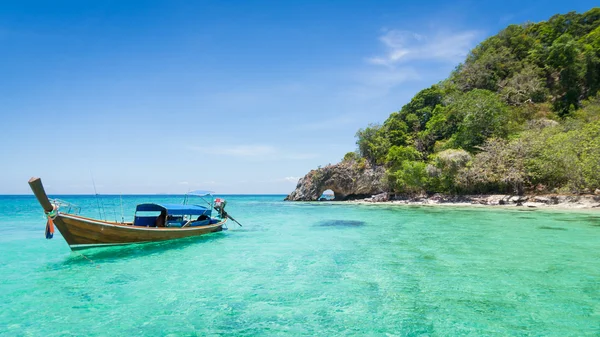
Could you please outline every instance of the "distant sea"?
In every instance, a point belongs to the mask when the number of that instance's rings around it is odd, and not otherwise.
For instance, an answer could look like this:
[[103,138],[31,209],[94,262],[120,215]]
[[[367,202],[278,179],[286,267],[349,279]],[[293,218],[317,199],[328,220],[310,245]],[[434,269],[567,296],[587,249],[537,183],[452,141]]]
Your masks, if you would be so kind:
[[[44,238],[45,221],[40,207],[32,196],[0,196],[0,336],[117,336],[202,335],[261,336],[279,335],[306,336],[600,336],[600,211],[577,211],[452,207],[362,205],[282,202],[283,196],[239,195],[227,196],[229,213],[243,224],[242,228],[230,222],[229,230],[192,239],[162,243],[136,245],[72,252],[58,232],[51,241]],[[127,196],[116,196],[60,196],[82,207],[82,215],[130,220],[137,202],[182,202],[183,196]]]

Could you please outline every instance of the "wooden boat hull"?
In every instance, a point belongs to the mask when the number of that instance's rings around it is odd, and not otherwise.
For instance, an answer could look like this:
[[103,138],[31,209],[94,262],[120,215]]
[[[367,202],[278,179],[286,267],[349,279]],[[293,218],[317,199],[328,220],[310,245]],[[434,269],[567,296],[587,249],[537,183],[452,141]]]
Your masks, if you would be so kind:
[[222,230],[227,218],[222,219],[217,223],[207,225],[183,227],[158,227],[136,226],[131,223],[120,223],[94,219],[67,213],[61,213],[57,206],[52,204],[48,198],[44,189],[40,178],[32,177],[28,182],[33,192],[48,218],[52,219],[54,224],[73,250],[98,246],[117,245],[163,241],[197,236]]
[[118,245],[137,243],[163,241],[191,237],[221,231],[227,219],[225,219],[215,224],[202,226],[181,228],[175,227],[145,227],[93,219],[70,214],[59,213],[54,220],[55,225],[67,242],[71,249],[75,250],[99,246]]

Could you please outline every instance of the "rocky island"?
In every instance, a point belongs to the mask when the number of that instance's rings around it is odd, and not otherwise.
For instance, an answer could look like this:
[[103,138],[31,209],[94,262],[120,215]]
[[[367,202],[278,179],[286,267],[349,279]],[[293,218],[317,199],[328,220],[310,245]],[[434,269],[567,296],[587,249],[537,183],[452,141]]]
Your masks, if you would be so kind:
[[335,200],[385,201],[395,203],[460,203],[498,205],[600,207],[600,53],[600,8],[593,8],[587,12],[556,15],[546,21],[510,26],[479,44],[446,80],[420,91],[398,111],[393,113],[381,124],[371,124],[356,133],[357,150],[346,154],[340,163],[313,170],[300,179],[296,188],[286,199],[293,201],[316,201],[327,188],[335,192]]

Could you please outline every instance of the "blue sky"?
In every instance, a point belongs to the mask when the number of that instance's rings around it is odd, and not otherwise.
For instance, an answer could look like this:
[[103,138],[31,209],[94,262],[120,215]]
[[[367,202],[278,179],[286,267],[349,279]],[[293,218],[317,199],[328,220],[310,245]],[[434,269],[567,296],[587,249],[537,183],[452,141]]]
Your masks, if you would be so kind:
[[593,1],[241,1],[4,1],[0,3],[0,112],[2,116],[0,194],[30,193],[26,183],[30,176],[42,176],[49,193],[93,193],[92,174],[99,193],[183,193],[190,189],[203,188],[223,193],[290,193],[299,178],[317,166],[338,162],[346,152],[355,150],[355,132],[369,123],[382,123],[391,112],[399,110],[416,92],[447,77],[473,46],[509,24],[545,20],[557,13],[592,9]]

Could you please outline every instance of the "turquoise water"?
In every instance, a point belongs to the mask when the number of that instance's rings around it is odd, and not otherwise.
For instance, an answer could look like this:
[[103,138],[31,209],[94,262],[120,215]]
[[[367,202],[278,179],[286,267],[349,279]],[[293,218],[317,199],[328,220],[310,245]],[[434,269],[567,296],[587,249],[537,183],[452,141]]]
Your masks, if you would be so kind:
[[[0,334],[12,336],[115,335],[224,335],[247,336],[282,335],[335,336],[600,336],[600,213],[506,209],[349,205],[326,203],[289,203],[280,201],[283,196],[227,196],[229,212],[245,226],[230,225],[230,230],[194,239],[164,243],[107,248],[84,251],[85,256],[71,252],[60,235],[49,241],[44,238],[45,221],[35,200],[28,196],[0,196]],[[152,196],[124,196],[125,217],[130,219],[135,205],[140,202],[181,202],[182,197]],[[97,200],[86,196],[65,196],[61,197],[84,207],[82,214],[98,217]],[[101,198],[108,219],[120,219],[119,196]]]

